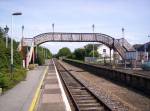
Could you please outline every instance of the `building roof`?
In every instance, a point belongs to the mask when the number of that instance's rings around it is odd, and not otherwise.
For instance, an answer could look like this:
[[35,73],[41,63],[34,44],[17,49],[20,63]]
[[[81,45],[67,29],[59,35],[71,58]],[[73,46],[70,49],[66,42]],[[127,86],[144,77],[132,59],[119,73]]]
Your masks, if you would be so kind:
[[150,42],[148,42],[144,44],[136,44],[132,46],[138,51],[145,51],[145,47],[147,51],[150,51]]

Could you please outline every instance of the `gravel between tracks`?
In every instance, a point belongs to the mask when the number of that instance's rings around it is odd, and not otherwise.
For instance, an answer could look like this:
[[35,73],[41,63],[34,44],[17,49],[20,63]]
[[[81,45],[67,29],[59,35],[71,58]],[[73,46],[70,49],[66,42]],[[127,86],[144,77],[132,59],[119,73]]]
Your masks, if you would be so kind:
[[150,111],[150,98],[148,98],[139,94],[128,89],[115,84],[109,81],[102,78],[96,76],[88,72],[84,71],[84,70],[73,66],[69,64],[65,63],[61,61],[59,61],[60,63],[76,77],[80,80],[93,91],[96,95],[110,106],[115,110],[124,111]]

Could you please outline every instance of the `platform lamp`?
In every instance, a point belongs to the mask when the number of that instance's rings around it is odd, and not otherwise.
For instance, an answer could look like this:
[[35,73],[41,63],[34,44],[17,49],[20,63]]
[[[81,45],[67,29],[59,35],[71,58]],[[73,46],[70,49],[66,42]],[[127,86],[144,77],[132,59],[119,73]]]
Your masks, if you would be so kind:
[[150,35],[147,36],[150,38]]
[[12,78],[13,66],[13,24],[14,26],[13,21],[13,17],[16,16],[22,15],[22,13],[20,12],[14,12],[16,13],[12,13],[11,16],[11,67],[10,65],[11,69],[11,76]]
[[4,28],[6,39],[6,48],[8,48],[8,35],[9,27],[8,29],[7,24],[5,28]]
[[123,26],[121,30],[122,30],[122,46],[126,45],[124,43],[125,36],[124,33],[125,30]]
[[23,24],[21,28],[22,30],[22,34],[21,45],[23,45],[24,32],[24,26]]
[[54,39],[54,24],[55,26],[54,22],[52,25],[53,33],[53,41]]
[[[94,33],[95,25],[93,23],[92,27],[93,31],[93,41],[94,39]],[[93,43],[93,61],[94,59],[94,41]]]

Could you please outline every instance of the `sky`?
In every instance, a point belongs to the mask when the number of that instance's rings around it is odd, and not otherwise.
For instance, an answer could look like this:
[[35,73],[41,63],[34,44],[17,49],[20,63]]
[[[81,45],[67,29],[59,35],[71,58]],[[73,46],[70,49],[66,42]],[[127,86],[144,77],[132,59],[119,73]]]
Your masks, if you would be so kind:
[[[99,33],[103,33],[111,36],[115,38],[122,38],[121,28],[124,27],[125,31],[125,38],[132,44],[141,44],[150,41],[150,36],[148,39],[148,35],[150,35],[150,0],[0,0],[0,27],[5,27],[7,24],[10,29],[9,34],[11,37],[11,14],[14,12],[20,12],[24,13],[20,16],[13,17],[13,36],[18,42],[21,38],[21,26],[24,25],[24,37],[33,37],[39,34],[47,32],[52,32],[52,24],[55,23],[55,32],[83,32],[81,33],[88,32],[92,32],[92,24],[95,24],[95,32]],[[65,47],[69,47],[72,51],[77,48],[82,47],[88,43],[56,43],[49,42],[42,44],[42,45],[50,49],[53,53],[57,53],[60,48]]]

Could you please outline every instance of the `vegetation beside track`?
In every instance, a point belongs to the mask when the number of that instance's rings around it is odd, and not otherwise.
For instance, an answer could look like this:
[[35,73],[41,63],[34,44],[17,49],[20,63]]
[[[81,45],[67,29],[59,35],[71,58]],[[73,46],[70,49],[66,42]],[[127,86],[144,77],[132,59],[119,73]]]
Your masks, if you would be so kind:
[[[0,88],[2,88],[4,92],[5,91],[15,86],[16,84],[25,79],[26,75],[26,68],[25,70],[22,66],[23,62],[22,64],[23,57],[22,56],[17,50],[19,43],[14,40],[13,41],[13,46],[14,56],[13,54],[14,62],[13,66],[13,70],[12,74],[10,68],[11,60],[10,62],[11,58],[11,40],[8,36],[8,48],[6,48],[6,36],[4,30],[5,29],[0,28]],[[38,48],[37,56],[35,60],[35,64],[36,63],[40,65],[41,65],[45,63],[45,59],[50,59],[52,56],[51,52],[46,48],[44,48],[40,46],[36,47]],[[32,64],[32,61],[31,62]]]
[[[36,47],[38,48],[37,51],[37,58],[35,58],[35,62],[36,64],[43,65],[45,63],[45,59],[51,59],[52,57],[52,53],[50,52],[51,51],[46,48],[44,48],[41,46]],[[32,64],[32,61],[31,62]]]
[[19,43],[14,40],[13,43],[14,52],[14,56],[13,56],[14,58],[13,73],[10,72],[10,60],[11,56],[10,51],[11,53],[10,48],[10,44],[11,40],[12,39],[8,38],[8,48],[6,48],[5,41],[6,39],[4,33],[4,31],[1,27],[0,29],[0,88],[2,88],[4,92],[5,91],[11,88],[21,81],[25,79],[26,75],[26,71],[22,66],[22,58],[21,54],[17,51],[17,48]]

